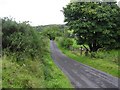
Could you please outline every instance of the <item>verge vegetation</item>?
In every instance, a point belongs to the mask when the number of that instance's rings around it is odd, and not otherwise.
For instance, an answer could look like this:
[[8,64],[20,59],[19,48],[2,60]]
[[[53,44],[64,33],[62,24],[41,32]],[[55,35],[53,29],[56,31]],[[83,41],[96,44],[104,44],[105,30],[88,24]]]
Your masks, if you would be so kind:
[[35,27],[30,26],[28,22],[17,23],[17,22],[11,19],[7,18],[3,18],[2,20],[3,22],[2,24],[3,28],[2,35],[3,47],[2,66],[2,87],[5,88],[68,88],[72,87],[72,86],[66,76],[65,77],[59,68],[54,64],[50,55],[50,41],[48,37],[44,36],[43,32],[37,31]]

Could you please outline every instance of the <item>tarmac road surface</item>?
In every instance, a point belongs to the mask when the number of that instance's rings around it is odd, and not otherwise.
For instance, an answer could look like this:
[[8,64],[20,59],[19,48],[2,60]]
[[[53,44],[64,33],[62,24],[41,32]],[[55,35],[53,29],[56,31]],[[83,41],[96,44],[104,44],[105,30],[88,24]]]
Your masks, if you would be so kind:
[[52,58],[57,66],[62,70],[69,79],[70,80],[72,85],[74,86],[72,87],[79,88],[118,88],[119,84],[118,86],[118,80],[120,80],[120,79],[117,78],[103,72],[95,69],[89,66],[82,64],[81,63],[71,59],[64,55],[57,47],[54,41],[51,40],[50,42],[51,54]]

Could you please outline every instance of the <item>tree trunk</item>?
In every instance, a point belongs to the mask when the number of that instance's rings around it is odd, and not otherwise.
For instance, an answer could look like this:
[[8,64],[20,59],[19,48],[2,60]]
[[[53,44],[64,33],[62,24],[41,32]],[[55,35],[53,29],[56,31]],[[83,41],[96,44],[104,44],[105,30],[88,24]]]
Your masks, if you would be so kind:
[[86,49],[85,54],[85,56],[88,56],[88,49]]
[[100,45],[97,45],[95,41],[94,43],[90,44],[89,43],[90,51],[91,52],[96,52],[100,47]]
[[82,51],[83,51],[81,46],[80,51],[80,55],[82,55]]

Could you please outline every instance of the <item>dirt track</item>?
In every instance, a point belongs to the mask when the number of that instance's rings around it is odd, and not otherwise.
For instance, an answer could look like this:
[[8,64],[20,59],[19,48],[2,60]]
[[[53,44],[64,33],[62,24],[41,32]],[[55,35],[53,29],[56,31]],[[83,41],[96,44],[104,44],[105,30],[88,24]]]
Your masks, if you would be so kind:
[[55,43],[53,42],[55,41],[50,41],[51,55],[53,59],[56,64],[65,74],[70,80],[72,84],[75,88],[118,88],[118,78],[114,77],[103,72],[90,67],[86,65],[80,63],[76,61],[69,58],[63,54],[61,52],[57,47]]

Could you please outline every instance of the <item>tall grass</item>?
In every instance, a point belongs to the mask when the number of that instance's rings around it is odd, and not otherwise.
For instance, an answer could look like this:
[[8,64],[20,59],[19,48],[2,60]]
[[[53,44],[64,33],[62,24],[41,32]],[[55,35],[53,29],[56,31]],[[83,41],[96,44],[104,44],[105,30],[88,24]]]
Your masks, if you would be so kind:
[[19,63],[13,60],[16,59],[16,56],[8,56],[4,55],[3,57],[3,61],[2,66],[3,64],[2,71],[3,69],[2,76],[2,84],[3,88],[71,88],[72,86],[66,76],[64,76],[63,72],[56,66],[51,58],[50,54],[49,52],[45,54],[42,59],[44,60],[39,60],[35,59],[33,60],[30,58],[23,61],[19,61]]
[[37,61],[26,60],[27,62],[26,64],[25,61],[23,65],[19,65],[18,63],[10,61],[9,58],[5,57],[4,57],[3,61],[3,65],[2,70],[3,68],[2,77],[2,87],[5,88],[40,88],[44,87],[44,78],[42,67],[40,63],[38,62],[40,61],[35,60]]

